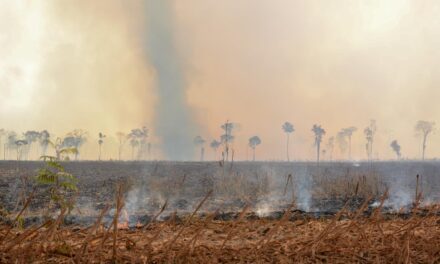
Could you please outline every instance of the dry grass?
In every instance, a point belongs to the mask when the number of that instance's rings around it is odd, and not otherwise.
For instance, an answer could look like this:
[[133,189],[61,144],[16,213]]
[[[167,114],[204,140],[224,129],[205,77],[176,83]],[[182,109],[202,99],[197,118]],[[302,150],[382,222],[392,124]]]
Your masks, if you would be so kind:
[[133,263],[268,263],[314,263],[318,262],[337,263],[440,263],[440,207],[423,208],[425,213],[422,217],[414,211],[409,219],[385,219],[379,212],[368,217],[363,216],[364,205],[356,212],[347,212],[343,210],[332,219],[287,221],[289,212],[279,220],[275,221],[261,219],[250,221],[242,218],[233,222],[215,221],[212,213],[203,218],[190,217],[182,223],[174,221],[151,223],[148,227],[131,230],[117,230],[110,227],[105,228],[100,224],[101,219],[91,228],[74,228],[60,227],[57,221],[24,230],[14,229],[8,232],[8,228],[3,226],[1,230],[0,263],[105,263],[110,262]]
[[[89,227],[66,227],[61,224],[65,211],[53,220],[24,230],[6,225],[0,226],[0,263],[440,263],[440,205],[427,208],[416,208],[404,218],[397,215],[383,215],[381,209],[387,195],[383,195],[379,206],[373,213],[363,214],[370,209],[367,203],[373,198],[378,199],[386,189],[379,176],[348,172],[340,178],[329,177],[326,170],[311,173],[310,185],[313,198],[318,200],[336,196],[344,197],[343,201],[350,201],[350,197],[363,197],[365,201],[357,211],[342,210],[329,219],[312,219],[304,214],[292,218],[291,213],[298,213],[293,202],[279,220],[272,220],[250,217],[252,205],[260,196],[271,195],[276,188],[288,200],[295,197],[296,186],[301,179],[296,174],[270,182],[274,177],[265,172],[248,177],[239,173],[223,173],[205,183],[204,187],[210,190],[194,207],[193,213],[177,221],[175,216],[164,222],[156,221],[169,204],[169,197],[181,197],[185,192],[188,179],[185,174],[180,178],[165,178],[148,182],[149,186],[166,198],[163,205],[155,214],[152,221],[144,227],[128,230],[118,223],[124,204],[121,186],[116,197],[114,219],[107,227],[102,223],[103,217],[108,211],[108,205],[104,208],[94,224]],[[213,196],[221,197],[223,201],[239,198],[246,203],[235,221],[221,221],[215,220],[222,206],[208,207],[210,211],[218,210],[202,217],[195,214]],[[416,197],[414,205],[420,205],[419,183],[417,178],[414,185]],[[24,208],[15,218],[14,224],[28,205],[31,197],[24,204]]]

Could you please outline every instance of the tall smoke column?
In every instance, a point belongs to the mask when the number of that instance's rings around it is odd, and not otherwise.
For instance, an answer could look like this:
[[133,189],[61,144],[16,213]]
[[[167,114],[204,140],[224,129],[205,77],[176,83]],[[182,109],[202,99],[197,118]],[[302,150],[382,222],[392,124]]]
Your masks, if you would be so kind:
[[185,92],[186,85],[182,70],[182,63],[177,50],[175,41],[171,0],[147,0],[147,12],[148,34],[147,48],[150,61],[154,67],[156,72],[156,77],[158,102],[155,111],[155,128],[157,133],[161,138],[164,153],[168,159],[175,160],[183,160],[192,158],[193,154],[192,141],[194,134],[194,125],[191,119],[190,110],[186,103]]

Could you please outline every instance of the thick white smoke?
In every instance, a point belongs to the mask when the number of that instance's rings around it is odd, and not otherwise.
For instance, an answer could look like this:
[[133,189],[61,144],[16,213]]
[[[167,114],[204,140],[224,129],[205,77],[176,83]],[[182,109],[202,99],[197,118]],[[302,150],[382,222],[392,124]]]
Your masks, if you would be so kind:
[[195,133],[194,124],[191,118],[191,114],[186,101],[185,92],[186,85],[181,58],[179,54],[174,36],[173,15],[171,1],[167,0],[147,0],[147,15],[148,31],[147,52],[151,63],[155,69],[158,98],[155,114],[155,125],[157,133],[161,138],[164,153],[168,159],[175,160],[186,160],[193,157],[192,139]]

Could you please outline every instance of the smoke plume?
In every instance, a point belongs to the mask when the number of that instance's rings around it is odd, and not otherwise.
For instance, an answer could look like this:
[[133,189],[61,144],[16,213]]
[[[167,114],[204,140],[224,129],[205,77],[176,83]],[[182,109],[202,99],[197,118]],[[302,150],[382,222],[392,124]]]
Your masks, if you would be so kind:
[[182,62],[176,47],[176,42],[174,36],[173,17],[171,1],[167,0],[149,0],[147,6],[148,32],[148,54],[151,62],[155,69],[158,95],[158,101],[155,116],[155,124],[156,130],[162,141],[163,146],[163,150],[167,158],[174,160],[184,160],[193,157],[191,144],[194,131],[194,126],[185,96],[186,83],[184,78]]
[[[324,123],[329,134],[334,135],[346,124],[357,126],[361,132],[369,118],[373,117],[382,125],[374,139],[374,156],[382,159],[396,158],[389,146],[391,140],[399,137],[399,143],[405,146],[405,158],[421,158],[422,143],[414,138],[414,125],[419,119],[440,122],[440,108],[436,107],[440,92],[440,66],[438,13],[440,1],[362,1],[358,0],[312,1],[259,0],[251,1],[158,1],[150,4],[145,0],[76,0],[54,1],[0,0],[0,110],[1,128],[16,131],[19,135],[28,130],[49,131],[53,140],[76,128],[85,128],[93,135],[103,132],[110,136],[106,145],[106,157],[117,159],[119,146],[115,131],[127,133],[133,128],[147,125],[151,132],[149,140],[154,148],[165,143],[166,152],[154,154],[159,159],[169,152],[174,141],[185,141],[192,152],[192,138],[200,133],[211,139],[219,137],[218,124],[230,118],[243,124],[242,130],[235,134],[234,159],[245,160],[248,136],[257,130],[265,140],[258,156],[262,159],[286,159],[286,141],[280,139],[279,125],[287,120],[295,120],[295,145],[291,150],[297,160],[311,160],[317,152],[309,146],[314,143],[309,130],[313,123]],[[365,139],[362,133],[353,133],[352,159],[365,159]],[[428,135],[426,155],[433,158],[440,155],[440,134]],[[82,146],[81,159],[95,159],[98,153],[94,138]],[[186,103],[194,110],[194,118],[203,125],[204,131],[192,131],[183,123],[190,118]],[[173,118],[163,119],[168,108],[182,110]],[[347,158],[348,145],[345,153],[335,152],[334,159]],[[121,159],[131,158],[128,142],[126,151],[122,151]],[[172,83],[171,95],[166,95],[165,83]],[[166,31],[150,22],[158,20],[165,25]],[[167,41],[155,41],[154,33]],[[47,155],[53,155],[53,149],[49,146]],[[385,135],[384,131],[400,134]],[[182,85],[175,89],[174,82]],[[173,78],[164,77],[168,72]]]

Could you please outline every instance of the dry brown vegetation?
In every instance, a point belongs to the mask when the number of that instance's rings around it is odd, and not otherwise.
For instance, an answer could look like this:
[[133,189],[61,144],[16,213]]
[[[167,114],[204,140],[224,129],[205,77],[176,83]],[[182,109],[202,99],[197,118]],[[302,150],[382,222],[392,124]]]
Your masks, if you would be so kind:
[[356,211],[342,210],[330,219],[311,219],[298,217],[292,218],[293,206],[286,210],[279,220],[270,220],[258,218],[252,220],[247,217],[249,207],[245,206],[235,221],[224,221],[214,220],[219,211],[202,216],[195,215],[211,193],[208,193],[191,214],[183,218],[174,217],[164,222],[154,221],[162,211],[158,213],[151,223],[131,229],[117,223],[123,203],[121,194],[117,199],[117,209],[112,223],[108,226],[102,225],[102,217],[109,208],[104,209],[94,225],[88,228],[62,227],[60,220],[66,212],[61,212],[58,219],[24,230],[3,226],[0,235],[0,262],[5,263],[95,263],[217,263],[314,263],[318,262],[335,263],[440,263],[440,208],[436,206],[425,208],[416,208],[404,218],[393,216],[384,217],[379,207],[367,216],[364,214],[368,207],[366,202]]
[[[116,192],[118,196],[103,201],[103,207],[92,211],[97,216],[86,226],[63,225],[67,211],[56,212],[52,219],[21,228],[20,218],[30,213],[29,209],[36,197],[31,195],[22,201],[22,209],[8,215],[8,221],[0,225],[0,263],[440,263],[440,205],[421,207],[423,191],[437,190],[435,185],[430,189],[419,183],[419,177],[407,182],[417,198],[410,207],[412,211],[392,212],[383,209],[388,194],[379,174],[345,170],[347,173],[334,173],[325,169],[310,173],[312,187],[310,191],[316,206],[324,208],[343,208],[338,211],[314,212],[309,213],[298,210],[295,200],[299,178],[287,173],[277,181],[273,170],[258,169],[250,170],[249,175],[244,174],[245,170],[225,173],[221,171],[202,177],[176,172],[166,172],[171,176],[147,178],[145,185],[167,198],[165,203],[156,208],[148,222],[129,226],[127,212],[124,208],[127,191],[138,183],[125,181],[124,186],[104,192],[111,197]],[[261,197],[269,197],[275,193],[288,203],[272,205],[277,208],[277,216],[258,216],[255,212],[255,206]],[[172,201],[181,198],[190,200],[190,210],[179,210],[172,206]],[[236,202],[233,207],[228,207],[228,201],[238,199],[245,205]],[[230,213],[224,208],[238,208]],[[154,169],[152,174],[160,174],[159,170]],[[373,201],[380,206],[371,206]],[[331,206],[341,202],[341,206]]]

